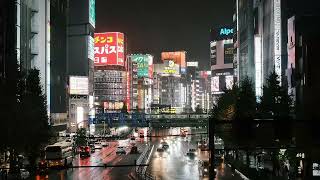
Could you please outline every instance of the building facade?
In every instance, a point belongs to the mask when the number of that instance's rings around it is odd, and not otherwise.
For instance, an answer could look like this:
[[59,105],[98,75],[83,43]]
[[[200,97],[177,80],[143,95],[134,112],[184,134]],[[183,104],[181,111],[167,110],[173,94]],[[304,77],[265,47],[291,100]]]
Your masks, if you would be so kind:
[[256,95],[258,97],[262,96],[262,88],[268,76],[274,71],[279,76],[279,80],[282,85],[286,85],[286,78],[285,73],[287,61],[287,49],[286,45],[287,33],[287,13],[285,8],[289,1],[283,0],[274,0],[270,1],[264,0],[261,1],[257,0],[237,0],[236,17],[234,19],[237,32],[236,37],[237,40],[235,45],[237,53],[236,60],[238,67],[239,80],[249,77],[254,83]]
[[288,88],[288,93],[292,96],[295,103],[297,119],[304,119],[308,120],[320,118],[318,111],[317,105],[320,100],[319,92],[320,88],[319,84],[320,78],[319,74],[317,71],[320,62],[316,61],[318,58],[319,43],[320,37],[318,30],[320,25],[314,22],[319,21],[319,16],[297,16],[293,16],[288,19],[288,62],[287,66]]
[[154,82],[153,81],[153,56],[149,54],[132,54],[127,56],[127,94],[127,105],[128,109],[137,110],[142,111],[146,113],[151,113],[151,105],[153,102],[153,96],[152,92],[153,92],[152,86]]
[[[94,78],[93,80],[94,70],[94,40],[95,18],[95,0],[70,0],[68,10],[68,27],[67,25],[68,40],[67,44],[68,54],[67,69],[69,90],[68,95],[68,126],[72,131],[76,131],[77,126],[87,127],[89,122],[89,118],[93,119],[95,115],[95,111],[93,107],[93,102],[88,100],[93,98],[93,86]],[[84,94],[83,89],[87,88]],[[74,83],[78,84],[73,85]],[[70,89],[75,88],[77,89]]]
[[219,94],[222,94],[224,90],[232,88],[235,79],[234,70],[234,56],[233,33],[233,28],[230,26],[222,26],[224,27],[213,28],[211,31],[210,53],[211,65],[211,90],[213,102],[219,97]]

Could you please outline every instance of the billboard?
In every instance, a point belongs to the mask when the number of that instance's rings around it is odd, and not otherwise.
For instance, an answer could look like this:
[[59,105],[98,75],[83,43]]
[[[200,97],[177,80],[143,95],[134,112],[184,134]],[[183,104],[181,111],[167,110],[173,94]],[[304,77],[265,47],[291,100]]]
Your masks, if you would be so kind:
[[228,44],[224,44],[224,64],[232,64],[233,62],[234,56],[233,52],[234,48],[232,43],[226,43]]
[[131,55],[132,62],[138,63],[137,64],[137,75],[139,78],[142,77],[150,77],[151,79],[153,72],[153,57],[152,55],[144,54],[135,54]]
[[227,75],[229,76],[225,76],[226,88],[227,89],[232,89],[234,81],[233,79],[235,78],[231,75]]
[[161,55],[161,60],[163,61],[167,60],[171,60],[175,63],[179,65],[181,68],[185,68],[186,66],[186,52],[184,51],[178,51],[174,52],[162,52]]
[[214,92],[218,92],[219,90],[219,76],[215,76],[211,78],[211,82],[212,80],[211,85],[211,91]]
[[90,36],[89,35],[87,39],[88,43],[88,59],[93,60],[94,60],[94,38]]
[[217,57],[216,52],[217,54],[216,50],[217,52],[216,43],[217,42],[210,42],[210,55],[211,65],[216,65],[217,63]]
[[95,13],[95,0],[89,0],[89,22],[93,27],[94,29],[95,27],[96,18]]
[[108,32],[104,33],[95,33],[94,44],[95,42],[94,53],[95,58],[94,61],[94,65],[96,66],[100,66],[115,65],[124,66],[124,61],[125,57],[124,52],[124,35],[123,33],[115,32]]
[[104,109],[109,110],[121,110],[123,108],[124,104],[123,102],[115,102],[111,101],[108,101],[104,102]]
[[274,61],[275,73],[277,74],[281,85],[281,63],[281,50],[282,46],[281,27],[281,0],[274,0],[274,39]]
[[171,60],[167,61],[164,61],[162,73],[162,75],[178,75],[181,73],[179,72],[180,66],[173,61]]
[[196,61],[194,62],[187,62],[187,66],[190,67],[198,67],[198,62]]
[[89,93],[88,86],[89,88],[88,81],[88,77],[84,76],[70,76],[69,79],[69,93],[73,95],[88,95]]
[[231,26],[221,26],[223,27],[213,28],[210,30],[211,41],[216,41],[228,39],[232,39],[233,37],[233,32],[234,34],[233,27]]

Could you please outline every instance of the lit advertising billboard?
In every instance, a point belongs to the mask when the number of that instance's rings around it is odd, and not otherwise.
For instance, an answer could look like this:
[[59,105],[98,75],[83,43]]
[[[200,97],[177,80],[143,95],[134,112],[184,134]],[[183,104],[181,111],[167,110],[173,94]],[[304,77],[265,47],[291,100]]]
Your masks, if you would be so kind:
[[162,75],[180,75],[179,68],[180,70],[180,66],[173,61],[171,60],[167,61],[164,61]]
[[235,78],[231,75],[227,75],[229,76],[225,76],[226,88],[227,89],[232,89],[233,85],[233,81],[234,83],[233,78]]
[[142,77],[150,77],[151,79],[153,72],[153,56],[145,54],[135,54],[130,56],[133,62],[137,63],[137,75],[139,78]]
[[95,27],[96,18],[95,13],[95,0],[89,0],[89,22],[93,27],[94,29]]
[[218,92],[219,90],[219,76],[216,76],[212,77],[211,81],[212,79],[211,86],[211,91],[214,92]]
[[196,61],[194,62],[187,62],[187,67],[198,67],[198,62]]
[[274,0],[274,57],[274,62],[275,72],[278,76],[278,80],[280,81],[280,86],[281,84],[281,50],[282,46],[281,27],[281,0]]
[[123,108],[124,104],[123,102],[110,102],[106,101],[108,102],[104,102],[104,109],[109,110],[121,110]]
[[229,44],[224,44],[224,64],[231,64],[233,63],[234,53],[233,55],[233,50],[234,48],[232,43],[227,43]]
[[217,41],[227,39],[232,39],[233,37],[233,32],[234,34],[233,27],[231,26],[221,26],[223,27],[213,28],[210,30],[211,41]]
[[124,61],[125,57],[124,52],[124,35],[123,33],[115,32],[108,32],[104,33],[95,33],[94,43],[95,43],[94,51],[94,55],[95,57],[94,62],[95,66],[99,66],[114,65],[124,66]]
[[88,77],[84,76],[70,76],[69,79],[69,93],[73,95],[87,95],[89,94],[88,85]]
[[175,52],[162,52],[161,55],[161,60],[163,61],[167,60],[171,60],[175,62],[174,63],[178,64],[180,67],[185,68],[186,66],[186,52],[184,51],[177,51]]

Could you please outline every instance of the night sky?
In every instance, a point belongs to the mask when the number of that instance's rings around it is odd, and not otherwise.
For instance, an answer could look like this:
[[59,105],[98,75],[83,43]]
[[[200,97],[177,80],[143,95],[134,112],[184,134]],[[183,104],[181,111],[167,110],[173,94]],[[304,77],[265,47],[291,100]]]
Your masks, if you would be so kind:
[[233,0],[189,0],[187,1],[179,0],[115,0],[111,1],[105,0],[96,0],[96,32],[116,31],[125,33],[128,39],[128,49],[129,53],[149,53],[155,56],[155,60],[159,61],[161,51],[187,50],[187,60],[196,60],[200,62],[200,66],[205,67],[209,70],[209,36],[210,28],[213,27],[232,23],[232,18],[234,5]]

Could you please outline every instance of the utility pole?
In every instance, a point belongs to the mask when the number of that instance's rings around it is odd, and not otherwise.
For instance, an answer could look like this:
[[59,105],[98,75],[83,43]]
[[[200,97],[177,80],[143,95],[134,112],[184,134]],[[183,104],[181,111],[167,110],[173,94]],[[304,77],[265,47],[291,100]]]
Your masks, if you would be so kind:
[[215,169],[214,162],[214,133],[215,127],[214,122],[214,118],[209,118],[208,121],[208,125],[209,141],[209,164],[210,162],[209,171],[209,180],[214,180],[216,175],[214,169]]

